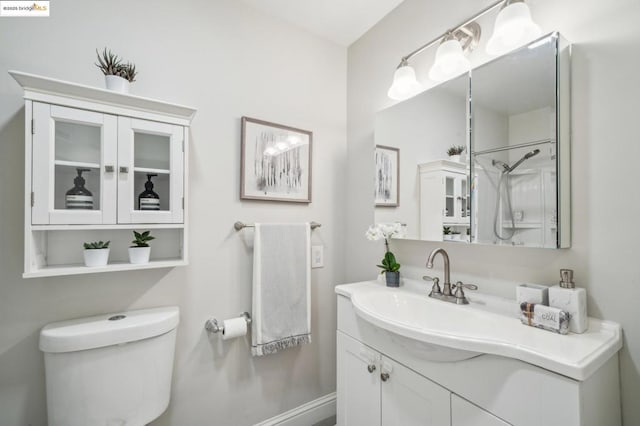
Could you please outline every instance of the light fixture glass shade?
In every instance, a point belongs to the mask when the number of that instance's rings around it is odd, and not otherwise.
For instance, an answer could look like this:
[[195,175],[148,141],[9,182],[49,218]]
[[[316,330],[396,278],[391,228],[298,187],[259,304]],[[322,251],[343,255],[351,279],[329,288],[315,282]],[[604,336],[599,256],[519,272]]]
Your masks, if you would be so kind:
[[539,37],[542,32],[540,28],[532,19],[529,7],[523,2],[517,2],[509,5],[500,11],[496,19],[493,35],[489,40],[486,47],[487,54],[498,55],[508,52],[529,42]]
[[459,41],[455,39],[451,39],[441,43],[436,52],[435,61],[429,72],[429,78],[434,81],[438,82],[447,80],[470,70],[470,62],[465,56],[461,45]]
[[404,100],[416,95],[423,90],[423,86],[417,81],[414,69],[408,65],[403,65],[396,69],[392,85],[388,91],[389,98],[396,100]]

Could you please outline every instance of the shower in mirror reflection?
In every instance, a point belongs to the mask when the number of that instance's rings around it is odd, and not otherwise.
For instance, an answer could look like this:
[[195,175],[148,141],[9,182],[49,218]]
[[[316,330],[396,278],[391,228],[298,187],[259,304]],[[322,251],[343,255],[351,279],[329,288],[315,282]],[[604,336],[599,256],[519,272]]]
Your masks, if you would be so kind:
[[476,219],[484,225],[478,227],[477,240],[480,242],[499,245],[522,245],[540,247],[552,247],[555,243],[556,215],[555,202],[555,143],[542,141],[536,148],[525,147],[486,154],[474,155],[474,164],[477,178],[474,193],[478,200]]

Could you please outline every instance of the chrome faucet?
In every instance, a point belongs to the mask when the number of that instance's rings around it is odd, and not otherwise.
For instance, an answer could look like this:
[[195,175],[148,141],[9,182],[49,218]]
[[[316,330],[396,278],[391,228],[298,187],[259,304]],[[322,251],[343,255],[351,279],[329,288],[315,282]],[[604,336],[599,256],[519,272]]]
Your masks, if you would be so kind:
[[427,259],[426,266],[429,270],[433,268],[433,262],[437,254],[441,254],[444,262],[444,281],[442,289],[440,291],[439,279],[426,276],[422,278],[426,280],[430,280],[434,282],[431,292],[429,294],[430,297],[458,304],[467,304],[469,303],[464,293],[463,288],[466,288],[472,290],[477,290],[478,286],[471,284],[465,284],[459,281],[453,286],[456,294],[452,294],[452,286],[450,280],[450,263],[448,254],[443,248],[435,248],[429,255]]
[[440,248],[435,248],[429,255],[425,266],[429,269],[433,269],[433,262],[437,254],[441,254],[443,258],[444,262],[444,281],[442,291],[442,295],[447,296],[451,296],[450,269],[450,263],[448,253],[444,249]]

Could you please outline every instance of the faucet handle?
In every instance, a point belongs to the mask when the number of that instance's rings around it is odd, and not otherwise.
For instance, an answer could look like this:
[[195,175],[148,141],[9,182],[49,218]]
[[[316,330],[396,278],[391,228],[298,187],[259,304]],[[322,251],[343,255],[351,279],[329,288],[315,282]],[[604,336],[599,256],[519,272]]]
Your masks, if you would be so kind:
[[465,284],[460,281],[458,281],[452,286],[455,291],[454,295],[456,299],[456,304],[467,304],[469,303],[464,293],[463,288],[471,290],[477,290],[479,286],[472,284]]
[[429,294],[430,298],[431,297],[435,295],[439,295],[442,293],[439,284],[439,278],[437,277],[423,276],[423,280],[428,281],[433,281],[433,285],[431,291]]

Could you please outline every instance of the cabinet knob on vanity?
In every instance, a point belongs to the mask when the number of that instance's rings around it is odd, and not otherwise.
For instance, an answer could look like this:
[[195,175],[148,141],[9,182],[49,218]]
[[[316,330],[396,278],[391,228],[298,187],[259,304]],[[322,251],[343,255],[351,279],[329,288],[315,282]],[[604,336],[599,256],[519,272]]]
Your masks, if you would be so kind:
[[129,168],[125,166],[120,166],[119,169],[120,173],[127,173],[129,172]]
[[367,367],[367,369],[369,373],[373,373],[376,369],[376,368],[375,364],[369,364]]
[[114,172],[114,166],[112,165],[105,165],[105,171],[106,173],[110,173]]
[[381,376],[381,380],[385,382],[389,380],[390,376],[388,373],[384,372],[382,374],[381,372],[380,378]]

